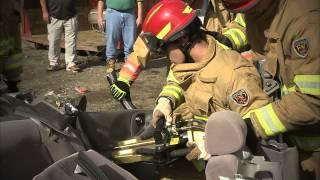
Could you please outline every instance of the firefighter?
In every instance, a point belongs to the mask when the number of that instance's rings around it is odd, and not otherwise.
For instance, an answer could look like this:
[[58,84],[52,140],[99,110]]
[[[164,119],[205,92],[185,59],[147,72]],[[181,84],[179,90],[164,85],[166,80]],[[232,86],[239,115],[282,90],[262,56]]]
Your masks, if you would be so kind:
[[22,72],[22,63],[21,65],[22,57],[22,53],[20,31],[20,25],[19,27],[20,19],[20,6],[19,1],[0,1],[0,30],[1,28],[0,37],[0,73],[4,78],[9,93],[18,92],[18,87],[17,85],[20,79],[20,75]]
[[[216,1],[212,0],[209,6],[212,9],[206,10],[205,7],[203,11],[206,16],[204,24],[206,29],[212,33],[222,44],[225,44],[235,50],[240,51],[247,50],[248,45],[244,29],[245,27],[245,23],[243,19],[241,13],[236,16],[232,15],[223,9],[220,0]],[[140,72],[142,67],[145,67],[150,55],[150,49],[144,45],[144,39],[139,35],[133,47],[134,51],[129,55],[128,59],[121,69],[116,83],[111,86],[112,94],[116,99],[120,100],[129,94],[131,84],[135,81],[138,76]],[[193,6],[200,6],[196,3],[201,1],[194,1],[196,4]],[[201,3],[208,3],[206,0]]]
[[[172,111],[174,111],[174,119],[181,120],[194,118],[206,120],[209,115],[217,111],[228,110],[232,110],[241,113],[243,116],[251,110],[264,106],[269,102],[267,96],[262,89],[259,73],[251,62],[244,59],[238,52],[230,50],[214,39],[212,35],[201,28],[201,23],[197,16],[196,12],[185,3],[178,0],[168,0],[159,2],[149,12],[143,25],[143,30],[148,36],[146,45],[152,49],[161,48],[171,61],[172,65],[168,77],[167,83],[164,87],[158,99],[153,115],[153,124],[154,126],[161,117],[165,117],[167,124],[172,123]],[[188,155],[188,159],[200,158],[205,158],[206,154],[203,148],[203,144],[200,141],[195,147],[196,151]],[[151,47],[157,44],[157,48]]]
[[[292,0],[222,0],[223,5],[230,11],[235,13],[240,12],[244,13],[246,24],[247,36],[252,49],[255,54],[256,58],[262,58],[266,59],[265,70],[276,80],[281,84],[281,95],[280,99],[275,101],[255,110],[250,113],[251,122],[255,128],[257,136],[264,138],[272,137],[278,134],[284,134],[292,144],[297,146],[300,150],[303,170],[316,172],[317,179],[320,179],[320,128],[319,124],[320,118],[320,53],[319,49],[320,45],[320,0],[314,0],[306,1]],[[310,158],[304,158],[304,154],[312,154],[314,155]]]
[[[239,13],[233,13],[226,10],[223,6],[220,0],[187,0],[191,7],[195,9],[200,9],[199,17],[203,23],[204,26],[208,31],[221,33],[216,39],[224,44],[226,44],[233,49],[241,52],[247,50],[249,46],[247,41],[245,29],[246,24],[243,18],[243,14]],[[221,38],[221,34],[227,38]]]
[[[221,2],[221,0],[210,0],[209,7],[206,16],[204,20],[204,25],[205,27],[208,31],[219,32],[224,36],[226,37],[228,41],[226,44],[233,49],[239,51],[237,52],[242,52],[248,50],[249,46],[245,30],[246,24],[243,17],[243,14],[239,13],[231,13],[226,10],[223,6]],[[223,42],[223,40],[220,41]]]

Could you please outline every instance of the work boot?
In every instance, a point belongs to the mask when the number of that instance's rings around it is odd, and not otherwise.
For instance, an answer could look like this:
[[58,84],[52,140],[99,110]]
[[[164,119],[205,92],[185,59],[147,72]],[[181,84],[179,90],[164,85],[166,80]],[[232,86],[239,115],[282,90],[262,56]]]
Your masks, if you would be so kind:
[[81,70],[76,64],[72,63],[72,64],[67,66],[66,70],[72,72],[77,73],[75,72],[80,72]]
[[108,59],[106,62],[106,70],[108,74],[112,73],[115,69],[115,65],[116,61],[115,59]]
[[59,65],[49,65],[47,68],[47,72],[51,72],[60,70],[64,69],[64,67]]

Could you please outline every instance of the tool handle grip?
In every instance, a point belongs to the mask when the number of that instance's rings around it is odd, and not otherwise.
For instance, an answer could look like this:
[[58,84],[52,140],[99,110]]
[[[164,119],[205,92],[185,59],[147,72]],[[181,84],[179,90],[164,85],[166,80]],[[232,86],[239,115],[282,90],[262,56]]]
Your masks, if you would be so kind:
[[165,126],[165,119],[163,118],[161,118],[157,121],[156,126],[156,127],[154,131],[154,135],[155,143],[157,144],[161,144],[165,143],[163,141],[162,132]]
[[173,158],[176,157],[186,156],[191,150],[192,149],[186,148],[182,149],[175,150],[169,153],[169,156]]
[[[121,105],[126,109],[128,110],[137,109],[136,106],[127,98],[125,97],[121,100],[120,101]],[[112,73],[108,73],[106,76],[108,82],[110,86],[116,82],[117,80],[115,72],[113,71]]]

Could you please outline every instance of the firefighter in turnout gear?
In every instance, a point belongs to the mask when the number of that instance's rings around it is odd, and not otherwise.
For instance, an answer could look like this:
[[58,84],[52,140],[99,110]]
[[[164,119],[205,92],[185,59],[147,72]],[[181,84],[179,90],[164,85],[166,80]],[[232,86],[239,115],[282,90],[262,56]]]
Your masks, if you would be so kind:
[[191,7],[195,9],[200,9],[200,13],[199,17],[203,22],[204,27],[209,31],[214,32],[218,32],[216,39],[220,42],[227,45],[233,49],[241,52],[248,49],[249,46],[246,35],[245,28],[246,25],[243,16],[243,14],[239,13],[233,13],[226,10],[222,4],[220,0],[192,0],[188,1]]
[[[151,49],[155,49],[160,48],[166,53],[172,64],[167,82],[157,101],[153,114],[153,126],[161,117],[165,117],[168,125],[172,119],[181,120],[190,118],[189,115],[198,119],[207,119],[209,115],[217,111],[228,110],[236,111],[244,115],[254,109],[264,106],[269,102],[267,96],[261,88],[261,82],[259,74],[254,66],[251,62],[244,59],[238,52],[230,50],[220,43],[204,30],[201,27],[201,23],[194,10],[185,3],[178,0],[162,1],[155,5],[146,16],[146,20],[143,25],[143,30],[147,35],[147,41],[146,45]],[[202,144],[198,143],[196,147],[197,153],[193,152],[186,157],[190,159],[202,157],[203,158],[207,157]],[[157,44],[156,48],[152,46]]]
[[7,84],[8,90],[9,93],[13,92],[17,92],[18,90],[17,84],[20,79],[20,75],[22,72],[22,63],[21,65],[22,56],[21,52],[22,52],[21,46],[20,27],[19,25],[20,21],[20,6],[19,1],[0,1],[0,30],[1,28],[0,37],[0,76],[2,75],[6,84]]
[[[226,45],[240,52],[241,51],[245,50],[248,46],[247,40],[244,29],[245,29],[245,23],[243,19],[241,13],[235,16],[228,12],[222,9],[221,2],[210,1],[209,8],[208,10],[204,9],[206,15],[205,20],[205,28],[213,34],[217,40]],[[133,52],[129,55],[128,59],[121,69],[116,83],[111,86],[112,95],[117,99],[120,100],[129,94],[130,86],[135,80],[138,76],[141,70],[145,66],[149,59],[150,50],[145,44],[145,38],[140,35],[137,39],[135,43],[133,48]],[[203,2],[208,3],[207,0]]]
[[222,0],[225,7],[232,12],[241,12],[245,14],[246,27],[248,39],[252,49],[258,59],[264,58],[266,60],[265,69],[276,80],[280,83],[281,96],[280,100],[275,101],[261,108],[254,110],[250,113],[250,119],[255,128],[257,135],[266,138],[284,133],[287,138],[303,152],[309,152],[313,153],[313,157],[301,162],[302,169],[316,172],[317,179],[320,179],[320,125],[320,62],[320,0],[314,0],[306,1],[292,0]]

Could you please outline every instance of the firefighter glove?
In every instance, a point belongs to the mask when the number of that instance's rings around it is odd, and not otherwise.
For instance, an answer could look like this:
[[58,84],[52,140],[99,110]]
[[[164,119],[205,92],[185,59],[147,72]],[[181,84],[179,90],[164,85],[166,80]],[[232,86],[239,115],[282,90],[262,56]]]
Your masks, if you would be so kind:
[[111,93],[114,98],[120,101],[121,100],[125,97],[130,97],[130,89],[128,84],[122,81],[115,81],[113,85],[112,83],[111,89]]
[[160,97],[158,100],[158,103],[154,109],[153,113],[153,117],[152,122],[153,127],[156,127],[157,121],[163,117],[165,118],[166,122],[166,126],[171,125],[172,121],[172,108],[171,103],[169,99],[164,97]]

